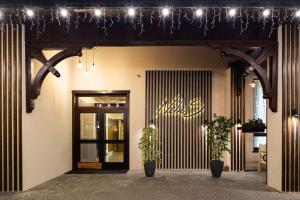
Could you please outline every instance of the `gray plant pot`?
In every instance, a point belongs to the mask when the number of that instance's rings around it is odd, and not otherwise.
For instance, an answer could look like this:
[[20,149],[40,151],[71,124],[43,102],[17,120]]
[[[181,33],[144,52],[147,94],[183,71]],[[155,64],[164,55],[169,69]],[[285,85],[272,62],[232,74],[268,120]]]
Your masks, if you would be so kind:
[[222,171],[223,171],[224,163],[223,161],[219,160],[211,160],[210,162],[210,166],[211,172],[213,177],[217,177],[217,178],[221,177]]
[[156,162],[154,161],[146,161],[144,164],[144,168],[146,176],[149,177],[153,177],[155,173],[156,166]]

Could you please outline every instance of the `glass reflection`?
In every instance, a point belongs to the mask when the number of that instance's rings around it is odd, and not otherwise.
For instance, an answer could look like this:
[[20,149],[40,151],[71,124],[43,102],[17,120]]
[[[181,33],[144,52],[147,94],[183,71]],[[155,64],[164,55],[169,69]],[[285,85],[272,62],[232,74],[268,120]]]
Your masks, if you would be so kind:
[[99,162],[99,160],[98,149],[97,144],[81,144],[80,147],[80,161],[83,162]]
[[80,138],[83,140],[96,140],[97,138],[97,117],[96,113],[80,113]]
[[118,144],[108,143],[110,144],[106,144],[105,151],[105,162],[124,162],[124,144]]
[[106,140],[124,140],[124,113],[107,113],[105,114],[106,128]]

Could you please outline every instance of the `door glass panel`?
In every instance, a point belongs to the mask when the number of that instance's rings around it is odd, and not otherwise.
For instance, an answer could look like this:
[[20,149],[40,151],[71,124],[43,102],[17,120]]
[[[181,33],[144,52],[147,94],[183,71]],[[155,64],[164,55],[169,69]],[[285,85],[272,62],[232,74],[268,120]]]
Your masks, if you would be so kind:
[[83,162],[99,162],[99,159],[98,148],[97,144],[89,144],[83,143],[81,144],[80,145],[80,161]]
[[105,147],[105,162],[124,162],[124,144],[108,143],[107,143]]
[[102,95],[104,96],[99,96],[83,97],[79,97],[78,99],[78,103],[79,107],[124,107],[126,104],[126,97],[124,96],[114,96]]
[[105,136],[106,140],[124,140],[124,113],[105,113],[105,123],[106,121]]
[[99,128],[97,122],[97,117],[96,113],[80,113],[80,139],[83,140],[96,140],[97,138],[97,128]]

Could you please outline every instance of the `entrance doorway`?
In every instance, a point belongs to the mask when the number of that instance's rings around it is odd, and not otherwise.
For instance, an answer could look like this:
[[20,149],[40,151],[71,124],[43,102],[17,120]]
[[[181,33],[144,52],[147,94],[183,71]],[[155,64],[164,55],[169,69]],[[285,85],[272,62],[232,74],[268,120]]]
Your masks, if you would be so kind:
[[73,91],[73,170],[80,169],[129,169],[129,91],[96,92],[90,91]]

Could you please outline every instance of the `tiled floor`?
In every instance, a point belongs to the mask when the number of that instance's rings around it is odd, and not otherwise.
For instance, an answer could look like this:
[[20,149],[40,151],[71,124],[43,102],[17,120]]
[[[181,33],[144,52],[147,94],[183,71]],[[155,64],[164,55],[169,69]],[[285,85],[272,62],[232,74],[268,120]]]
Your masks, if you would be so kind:
[[294,193],[280,193],[268,187],[264,184],[264,177],[255,172],[224,172],[220,179],[212,178],[209,171],[163,171],[159,171],[154,178],[146,178],[142,172],[129,172],[126,174],[72,174],[64,175],[30,190],[25,192],[8,194],[4,193],[0,194],[0,200],[9,200],[13,199],[20,200],[98,200],[151,200],[161,199],[166,200],[187,200],[191,199],[196,200],[272,200],[285,200],[300,199],[300,194]]

